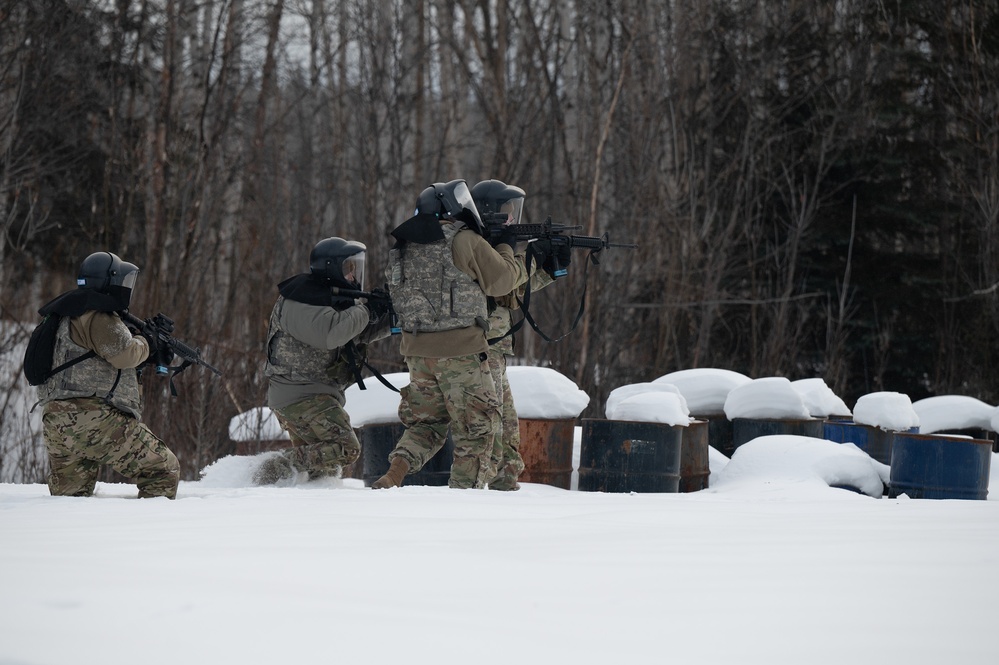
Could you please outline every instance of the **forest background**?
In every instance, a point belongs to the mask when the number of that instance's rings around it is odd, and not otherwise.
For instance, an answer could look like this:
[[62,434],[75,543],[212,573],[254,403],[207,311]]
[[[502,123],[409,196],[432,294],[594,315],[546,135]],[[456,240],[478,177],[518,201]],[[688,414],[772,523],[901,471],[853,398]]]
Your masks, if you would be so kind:
[[[419,191],[434,181],[499,179],[526,189],[525,221],[581,225],[580,233],[639,243],[637,251],[608,249],[584,272],[586,253],[577,252],[568,278],[532,296],[532,312],[549,335],[567,331],[583,298],[584,316],[574,333],[551,345],[530,331],[518,334],[516,363],[553,366],[592,397],[584,416],[600,417],[609,390],[689,367],[722,367],[752,376],[821,377],[850,404],[864,393],[887,389],[911,395],[961,394],[999,403],[999,5],[993,0],[173,0],[0,0],[0,360],[22,346],[44,302],[71,287],[81,259],[93,251],[110,250],[143,268],[131,310],[144,317],[162,310],[178,322],[177,337],[199,347],[224,376],[181,374],[176,399],[148,375],[145,420],[179,454],[185,479],[233,449],[226,430],[231,416],[264,403],[263,342],[278,281],[307,269],[311,246],[331,234],[362,241],[369,247],[369,286],[379,284],[390,245],[389,231],[410,214]],[[405,370],[394,341],[372,347],[373,365],[384,372]],[[14,392],[10,375],[0,387],[0,403]]]

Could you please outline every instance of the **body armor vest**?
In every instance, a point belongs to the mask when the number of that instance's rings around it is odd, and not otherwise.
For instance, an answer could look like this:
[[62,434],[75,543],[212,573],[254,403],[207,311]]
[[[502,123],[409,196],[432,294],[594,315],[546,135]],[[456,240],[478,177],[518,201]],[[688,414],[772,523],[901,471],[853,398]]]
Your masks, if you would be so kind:
[[445,239],[427,244],[408,242],[390,252],[390,260],[388,270],[389,288],[401,329],[409,333],[446,331],[478,325],[486,330],[488,313],[486,296],[474,280],[454,265],[452,250],[454,238],[465,227],[454,224],[442,225]]
[[341,348],[330,350],[319,349],[300,341],[283,330],[280,323],[282,309],[287,301],[283,296],[279,296],[271,313],[268,332],[266,376],[281,376],[291,381],[343,386],[348,386],[356,381],[347,358],[342,357]]
[[[117,370],[107,361],[99,356],[95,356],[71,366],[51,377],[39,387],[39,403],[43,405],[51,401],[87,397],[96,397],[104,399],[112,406],[137,418],[141,418],[141,398],[136,370],[130,368]],[[53,366],[57,366],[86,354],[88,350],[72,341],[69,331],[71,317],[63,317],[59,324],[53,355]]]

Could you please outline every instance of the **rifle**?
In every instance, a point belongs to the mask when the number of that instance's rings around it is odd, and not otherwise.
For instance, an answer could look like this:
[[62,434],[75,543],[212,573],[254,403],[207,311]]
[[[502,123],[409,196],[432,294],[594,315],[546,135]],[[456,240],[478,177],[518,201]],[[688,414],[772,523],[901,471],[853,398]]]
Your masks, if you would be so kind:
[[336,287],[331,287],[332,295],[350,298],[363,298],[369,300],[375,300],[387,303],[390,316],[391,325],[390,329],[393,334],[401,332],[397,322],[397,316],[395,312],[391,297],[387,292],[379,294],[359,290]]
[[[637,244],[611,243],[607,231],[600,237],[577,235],[566,235],[567,231],[580,230],[583,226],[571,226],[553,223],[550,215],[542,224],[520,224],[504,225],[499,221],[507,219],[504,213],[484,214],[483,220],[487,226],[490,241],[495,241],[502,234],[513,231],[518,241],[543,240],[549,241],[552,247],[566,246],[570,248],[581,248],[591,250],[591,259],[595,263],[599,263],[595,255],[606,248],[620,248],[637,249]],[[567,275],[567,269],[559,265],[557,256],[553,254],[551,258],[554,268],[552,272],[553,277],[561,277]]]
[[[173,368],[162,358],[155,358],[156,374],[167,375],[172,371],[174,376],[193,364],[198,364],[208,369],[218,376],[222,376],[222,372],[205,361],[202,356],[199,348],[194,348],[178,340],[171,335],[174,329],[174,324],[173,320],[161,313],[150,319],[143,321],[126,310],[119,313],[123,320],[144,334],[157,336],[161,347],[168,348],[183,361],[179,367]],[[171,393],[177,395],[173,382],[173,375],[170,379]]]

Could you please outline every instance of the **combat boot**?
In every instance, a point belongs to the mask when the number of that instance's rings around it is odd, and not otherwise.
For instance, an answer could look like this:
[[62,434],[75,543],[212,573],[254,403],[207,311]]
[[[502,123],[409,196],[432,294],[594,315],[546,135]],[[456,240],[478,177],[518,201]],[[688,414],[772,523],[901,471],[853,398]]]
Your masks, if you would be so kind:
[[296,474],[292,462],[282,455],[276,455],[263,461],[256,471],[253,477],[253,482],[257,485],[266,485],[275,484],[280,481],[292,478]]
[[396,456],[392,460],[388,471],[381,477],[372,483],[371,489],[383,489],[401,486],[403,479],[410,469],[410,465],[408,461],[400,456]]

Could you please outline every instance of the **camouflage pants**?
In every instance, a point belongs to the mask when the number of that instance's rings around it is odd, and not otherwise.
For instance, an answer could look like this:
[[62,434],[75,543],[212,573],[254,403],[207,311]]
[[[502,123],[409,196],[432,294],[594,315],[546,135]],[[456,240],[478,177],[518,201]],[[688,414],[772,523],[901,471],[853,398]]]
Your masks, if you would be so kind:
[[349,417],[335,396],[327,394],[318,394],[273,411],[280,423],[289,433],[293,447],[282,451],[282,456],[289,460],[295,469],[308,472],[310,479],[327,476],[338,476],[344,466],[350,465],[357,460],[360,454],[360,445],[351,425]]
[[174,453],[140,421],[95,398],[55,400],[46,405],[43,417],[43,433],[50,462],[49,489],[53,496],[92,496],[99,469],[104,464],[137,483],[141,498],[163,496],[175,498],[179,481],[180,465]]
[[453,358],[406,357],[411,382],[402,389],[399,416],[406,430],[389,457],[401,456],[410,463],[410,473],[415,473],[443,447],[450,426],[455,451],[448,486],[458,488],[482,488],[496,474],[492,458],[499,439],[500,407],[484,353]]
[[519,422],[506,372],[506,357],[501,350],[491,346],[488,356],[489,368],[501,402],[501,435],[492,455],[498,474],[489,482],[489,489],[506,490],[516,489],[519,476],[525,467],[523,459],[519,451],[520,443]]

